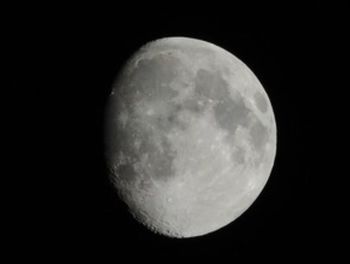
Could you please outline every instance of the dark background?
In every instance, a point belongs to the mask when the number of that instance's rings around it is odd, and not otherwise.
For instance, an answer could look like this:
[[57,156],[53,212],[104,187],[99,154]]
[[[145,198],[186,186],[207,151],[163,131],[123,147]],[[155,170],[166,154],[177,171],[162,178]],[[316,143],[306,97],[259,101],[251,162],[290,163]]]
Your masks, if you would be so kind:
[[[33,255],[43,259],[72,258],[88,260],[95,258],[124,263],[124,258],[146,261],[158,259],[164,261],[175,258],[186,260],[190,255],[199,261],[212,257],[217,260],[223,258],[233,262],[237,260],[312,259],[322,256],[322,246],[325,242],[325,226],[321,227],[316,214],[317,202],[314,166],[321,161],[315,153],[320,151],[319,140],[322,136],[314,132],[321,119],[317,117],[327,118],[327,111],[319,105],[325,97],[325,59],[335,53],[327,49],[327,44],[337,36],[333,27],[317,9],[312,13],[296,13],[286,19],[282,13],[263,24],[258,18],[250,24],[245,20],[233,21],[232,16],[210,15],[160,15],[132,16],[126,11],[120,10],[113,15],[93,12],[83,16],[45,13],[44,17],[31,17],[19,21],[13,33],[14,87],[24,89],[25,100],[31,106],[21,112],[21,127],[27,130],[21,137],[30,145],[23,148],[21,155],[28,167],[20,174],[23,178],[19,193],[25,194],[19,203],[17,223],[20,233],[13,243],[26,249],[24,256]],[[253,205],[237,220],[218,231],[202,237],[189,239],[171,239],[153,234],[134,220],[109,184],[104,161],[103,136],[104,107],[113,81],[123,64],[133,52],[148,41],[167,36],[184,36],[206,40],[224,48],[235,55],[248,65],[260,80],[269,96],[275,113],[278,131],[277,155],[272,173],[266,187]]]

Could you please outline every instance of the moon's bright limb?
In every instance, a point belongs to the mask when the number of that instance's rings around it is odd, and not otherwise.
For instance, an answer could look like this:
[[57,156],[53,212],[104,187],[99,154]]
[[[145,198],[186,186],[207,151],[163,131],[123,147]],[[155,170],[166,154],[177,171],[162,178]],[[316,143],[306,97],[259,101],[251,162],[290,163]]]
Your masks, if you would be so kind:
[[115,187],[135,218],[156,232],[173,237],[190,237],[203,235],[221,228],[234,220],[252,204],[262,190],[267,181],[273,166],[276,150],[276,126],[273,111],[268,97],[261,84],[249,68],[232,54],[217,46],[207,42],[189,38],[176,37],[157,40],[142,47],[126,64],[115,83],[109,101],[106,125],[106,139],[107,161]]

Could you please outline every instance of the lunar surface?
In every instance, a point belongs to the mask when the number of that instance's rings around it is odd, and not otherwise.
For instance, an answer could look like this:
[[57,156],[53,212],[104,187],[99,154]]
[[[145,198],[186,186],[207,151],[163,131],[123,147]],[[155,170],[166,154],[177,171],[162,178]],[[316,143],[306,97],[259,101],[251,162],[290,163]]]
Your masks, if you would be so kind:
[[173,37],[153,41],[140,48],[127,62],[116,79],[109,98],[106,117],[106,157],[111,179],[120,196],[136,219],[155,232],[168,236],[177,238],[200,236],[218,230],[236,219],[251,205],[261,192],[269,177],[273,166],[276,150],[276,126],[273,110],[269,99],[263,87],[251,70],[239,59],[227,51],[213,44],[201,40],[179,37]]

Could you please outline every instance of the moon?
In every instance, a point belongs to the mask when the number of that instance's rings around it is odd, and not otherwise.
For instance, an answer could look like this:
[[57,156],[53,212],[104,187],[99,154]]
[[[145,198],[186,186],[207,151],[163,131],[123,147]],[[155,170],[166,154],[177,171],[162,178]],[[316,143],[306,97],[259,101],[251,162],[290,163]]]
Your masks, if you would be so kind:
[[271,173],[276,153],[276,124],[270,100],[262,85],[252,71],[239,59],[224,49],[205,41],[186,37],[170,37],[153,41],[140,48],[125,64],[115,80],[108,100],[105,125],[106,162],[112,183],[121,198],[127,205],[134,218],[156,233],[171,237],[182,238],[201,236],[217,230],[227,225],[236,219],[251,206],[263,189]]

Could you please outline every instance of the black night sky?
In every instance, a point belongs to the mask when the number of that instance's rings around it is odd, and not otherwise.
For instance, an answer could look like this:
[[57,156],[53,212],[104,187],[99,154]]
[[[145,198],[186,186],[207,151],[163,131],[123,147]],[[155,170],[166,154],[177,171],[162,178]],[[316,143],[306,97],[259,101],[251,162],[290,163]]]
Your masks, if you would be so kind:
[[[45,259],[104,259],[124,264],[124,259],[148,261],[157,260],[164,261],[175,258],[185,259],[191,256],[200,261],[213,257],[219,264],[223,258],[229,261],[254,260],[312,259],[322,242],[315,216],[315,200],[311,194],[315,191],[312,166],[319,162],[313,154],[318,147],[318,136],[313,132],[319,121],[317,117],[322,110],[316,107],[321,86],[317,84],[324,72],[319,54],[325,49],[326,32],[331,32],[321,17],[301,13],[296,24],[294,16],[287,20],[282,13],[271,22],[244,24],[222,16],[164,15],[130,18],[120,10],[113,16],[102,13],[76,17],[74,13],[68,17],[48,13],[44,15],[45,19],[32,18],[31,22],[21,21],[16,24],[14,52],[16,61],[14,85],[25,89],[33,98],[30,109],[23,113],[23,124],[26,128],[29,144],[25,151],[31,171],[23,182],[33,187],[22,201],[19,209],[21,228],[21,238],[17,240],[26,250],[26,254]],[[113,81],[118,71],[133,52],[146,42],[166,36],[184,36],[206,40],[224,48],[234,54],[249,66],[262,83],[270,98],[275,114],[278,132],[277,154],[273,171],[265,188],[257,200],[244,214],[231,224],[204,237],[183,240],[171,239],[154,234],[132,219],[123,203],[119,201],[108,180],[104,161],[103,134],[105,103]]]

